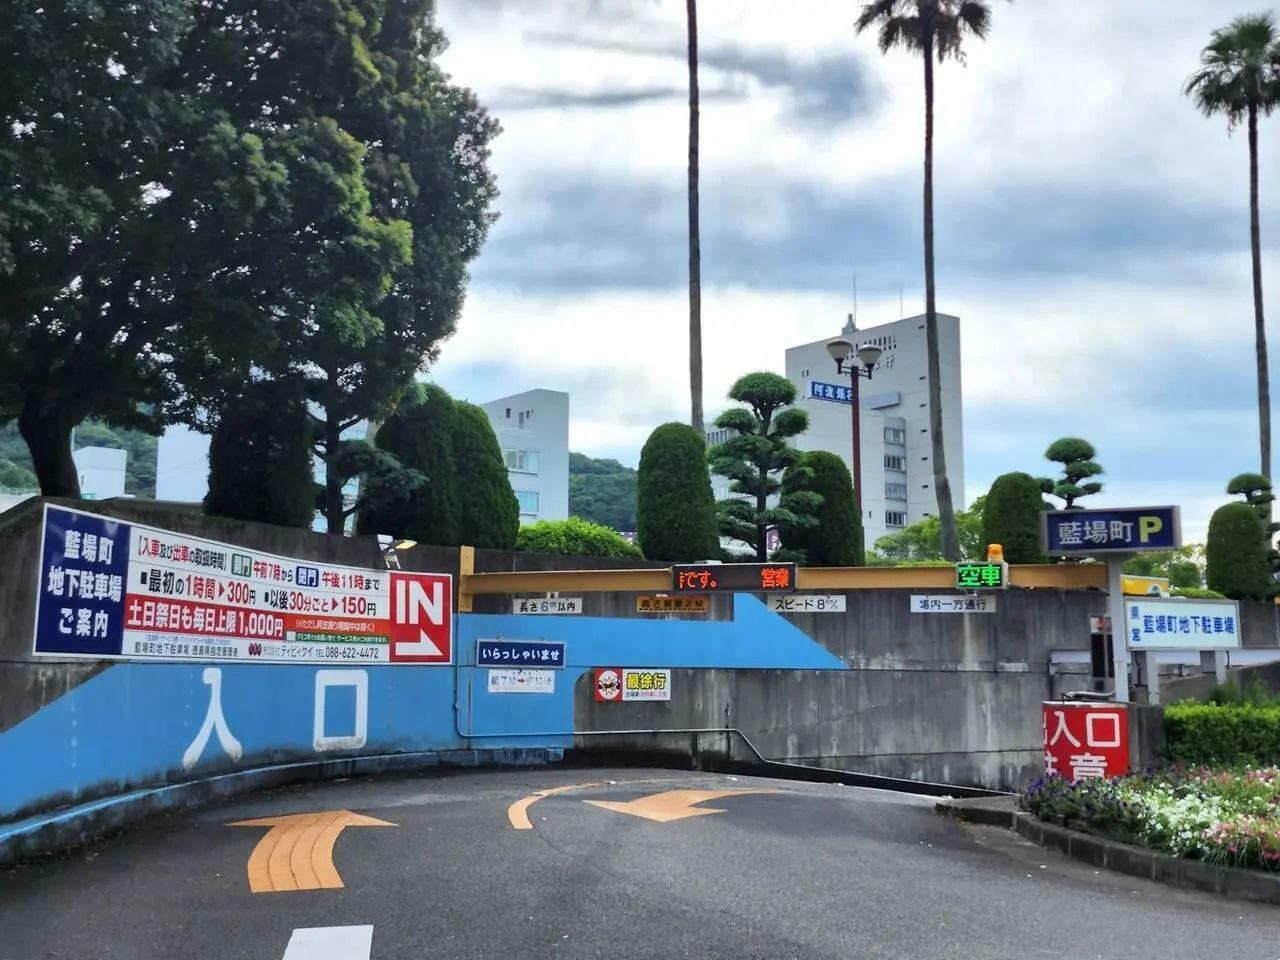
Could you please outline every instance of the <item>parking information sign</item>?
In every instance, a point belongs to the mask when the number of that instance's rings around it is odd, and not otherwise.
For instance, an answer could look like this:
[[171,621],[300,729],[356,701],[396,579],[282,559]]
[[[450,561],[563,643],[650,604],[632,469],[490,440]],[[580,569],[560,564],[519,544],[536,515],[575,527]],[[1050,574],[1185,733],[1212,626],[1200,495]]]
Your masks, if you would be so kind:
[[124,659],[314,663],[347,662],[406,664],[449,664],[452,659],[452,577],[448,574],[395,572],[309,562],[45,504],[33,649],[36,656]]
[[1179,509],[1175,506],[1092,510],[1046,511],[1041,513],[1042,541],[1046,553],[1051,556],[1090,555],[1176,549],[1181,546]]
[[1142,597],[1126,598],[1127,628],[1127,643],[1130,650],[1153,649],[1233,649],[1241,646],[1239,607],[1238,601],[1224,599],[1198,600]]

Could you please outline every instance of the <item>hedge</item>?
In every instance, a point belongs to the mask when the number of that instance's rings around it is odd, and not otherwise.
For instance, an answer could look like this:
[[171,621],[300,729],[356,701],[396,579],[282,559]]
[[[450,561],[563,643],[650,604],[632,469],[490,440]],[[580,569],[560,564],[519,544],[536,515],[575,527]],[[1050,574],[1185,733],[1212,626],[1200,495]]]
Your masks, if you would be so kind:
[[1004,558],[1007,562],[1018,564],[1045,563],[1046,559],[1041,548],[1041,514],[1046,506],[1043,500],[1041,482],[1026,473],[1015,472],[998,476],[990,488],[983,511],[982,530],[983,556],[989,544],[996,543],[1003,545]]
[[562,520],[544,520],[521,527],[517,539],[517,549],[521,551],[577,556],[593,556],[638,558],[642,556],[641,551],[612,529],[575,517]]
[[666,423],[656,428],[645,443],[640,456],[637,479],[636,529],[641,550],[651,559],[681,562],[691,562],[718,557],[720,548],[714,496],[708,471],[704,439],[691,426],[681,423]]
[[1187,765],[1244,764],[1255,766],[1268,766],[1280,763],[1280,706],[1260,706],[1252,704],[1221,704],[1181,703],[1168,706],[1163,713],[1166,741],[1164,755],[1166,760]]
[[804,454],[796,467],[791,468],[784,480],[784,487],[819,494],[822,502],[814,515],[818,522],[811,526],[782,525],[780,542],[786,551],[803,551],[804,563],[809,566],[862,566],[865,562],[862,526],[854,495],[851,474],[840,457],[827,451],[811,451]]
[[1274,588],[1265,530],[1253,507],[1239,501],[1219,507],[1213,514],[1209,524],[1206,549],[1206,577],[1208,587],[1234,599],[1266,599]]

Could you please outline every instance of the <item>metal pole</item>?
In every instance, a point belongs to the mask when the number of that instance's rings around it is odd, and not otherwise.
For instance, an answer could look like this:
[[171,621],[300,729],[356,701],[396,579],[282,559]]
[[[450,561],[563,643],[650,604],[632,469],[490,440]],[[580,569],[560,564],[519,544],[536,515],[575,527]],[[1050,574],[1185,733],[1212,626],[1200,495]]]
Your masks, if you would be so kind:
[[1129,680],[1129,657],[1126,634],[1126,615],[1122,581],[1122,566],[1127,557],[1117,556],[1108,559],[1108,582],[1109,598],[1108,607],[1111,624],[1112,654],[1114,677],[1115,702],[1126,702],[1130,699]]
[[853,459],[853,478],[855,501],[858,507],[860,523],[865,520],[864,507],[861,497],[861,448],[860,425],[860,372],[857,366],[856,358],[851,358],[851,379],[852,383],[851,404]]

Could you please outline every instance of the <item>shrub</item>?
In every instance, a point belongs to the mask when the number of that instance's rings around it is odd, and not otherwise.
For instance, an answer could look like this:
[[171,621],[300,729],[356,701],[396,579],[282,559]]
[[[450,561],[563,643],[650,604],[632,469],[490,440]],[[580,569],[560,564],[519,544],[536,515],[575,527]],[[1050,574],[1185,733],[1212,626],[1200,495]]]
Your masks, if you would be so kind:
[[719,540],[714,498],[708,472],[704,439],[690,426],[682,423],[665,423],[650,434],[641,452],[637,481],[636,526],[640,550],[650,559],[683,562],[711,559],[719,555]]
[[258,381],[247,384],[241,395],[224,406],[211,439],[209,451],[209,489],[204,502],[205,511],[214,515],[302,528],[311,527],[316,511],[316,491],[311,450],[311,424],[300,384],[282,381]]
[[387,533],[434,545],[457,545],[461,529],[461,501],[453,452],[454,400],[439,386],[418,384],[411,387],[395,411],[378,430],[374,442],[377,447],[394,455],[404,467],[419,471],[426,481],[407,498],[391,506],[376,505],[362,511],[358,528],[363,533]]
[[1211,517],[1206,548],[1206,577],[1209,588],[1234,599],[1263,599],[1272,593],[1273,584],[1262,524],[1253,507],[1241,502],[1233,502],[1218,508]]
[[612,529],[575,517],[562,520],[545,520],[521,527],[517,539],[517,550],[529,552],[581,556],[626,557],[637,558],[642,556],[641,551]]
[[1041,551],[1040,514],[1047,506],[1041,497],[1042,485],[1040,481],[1026,473],[1014,472],[1001,475],[993,482],[985,502],[982,529],[982,554],[986,556],[986,548],[994,542],[1003,545],[1005,560],[1010,563],[1042,563],[1047,560]]
[[1249,704],[1201,704],[1188,702],[1169,706],[1164,710],[1165,758],[1174,762],[1193,765],[1208,764],[1230,764],[1269,765],[1280,762],[1280,707]]
[[803,563],[814,566],[862,566],[865,562],[862,525],[855,501],[851,475],[840,456],[824,451],[812,451],[803,454],[799,463],[784,475],[783,488],[812,492],[821,497],[821,503],[814,515],[817,524],[782,526],[782,547],[787,551],[803,551]]
[[1171,596],[1176,597],[1184,597],[1190,599],[1225,599],[1224,595],[1214,590],[1197,587],[1172,587],[1170,591]]
[[455,402],[451,429],[451,455],[453,463],[464,472],[457,489],[459,515],[458,542],[476,547],[508,550],[515,547],[519,526],[519,504],[512,489],[500,446],[488,417],[480,407],[463,401]]

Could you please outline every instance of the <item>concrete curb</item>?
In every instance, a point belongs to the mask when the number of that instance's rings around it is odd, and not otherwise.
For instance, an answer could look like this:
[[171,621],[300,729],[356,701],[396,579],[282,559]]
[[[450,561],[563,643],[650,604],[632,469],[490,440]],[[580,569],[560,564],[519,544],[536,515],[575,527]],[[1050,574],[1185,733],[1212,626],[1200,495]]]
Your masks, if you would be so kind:
[[965,800],[941,801],[934,807],[938,812],[967,821],[1012,829],[1033,843],[1094,866],[1179,887],[1224,895],[1257,902],[1280,905],[1280,874],[1236,868],[1221,867],[1195,860],[1183,859],[1041,821],[1033,815],[1016,809],[1016,798],[1007,800]]
[[0,825],[0,867],[94,839],[159,813],[207,804],[217,800],[301,782],[448,767],[504,766],[509,767],[539,766],[562,761],[562,748],[502,748],[496,749],[437,751],[344,758],[268,766],[123,794]]

